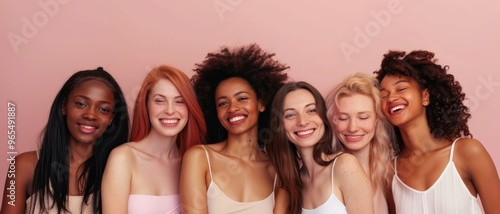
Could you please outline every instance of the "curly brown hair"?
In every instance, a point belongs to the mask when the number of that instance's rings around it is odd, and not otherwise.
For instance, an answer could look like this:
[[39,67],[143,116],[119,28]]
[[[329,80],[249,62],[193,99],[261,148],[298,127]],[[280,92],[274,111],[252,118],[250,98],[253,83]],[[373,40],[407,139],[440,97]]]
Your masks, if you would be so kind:
[[[403,76],[409,77],[417,82],[422,90],[427,89],[429,93],[431,102],[427,107],[426,115],[431,132],[435,138],[451,140],[458,137],[465,136],[473,137],[468,128],[467,122],[471,115],[468,107],[463,104],[466,95],[462,91],[462,87],[452,74],[447,73],[449,66],[443,66],[439,65],[434,57],[434,53],[423,50],[416,50],[407,54],[402,51],[390,51],[385,55],[382,61],[380,70],[374,72],[379,82],[387,75],[392,75],[400,77]],[[398,135],[399,143],[401,147],[401,139]]]
[[217,117],[215,98],[215,91],[220,82],[232,77],[239,77],[245,79],[252,87],[258,98],[267,109],[259,115],[259,145],[263,146],[264,141],[266,140],[269,123],[269,112],[270,106],[275,94],[278,90],[284,84],[288,77],[283,71],[290,67],[274,59],[275,53],[267,53],[256,44],[249,45],[231,48],[223,47],[217,52],[208,53],[204,61],[200,64],[196,64],[194,69],[195,73],[191,79],[198,97],[200,105],[203,109],[207,127],[207,139],[209,143],[215,143],[227,139],[227,130],[224,129]]

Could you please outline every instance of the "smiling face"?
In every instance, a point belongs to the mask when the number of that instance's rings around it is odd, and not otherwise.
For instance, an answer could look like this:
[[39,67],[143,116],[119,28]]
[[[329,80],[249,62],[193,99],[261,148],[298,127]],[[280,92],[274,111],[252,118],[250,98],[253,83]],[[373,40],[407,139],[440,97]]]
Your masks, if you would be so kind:
[[368,149],[371,141],[374,136],[376,127],[377,119],[374,103],[372,98],[368,96],[360,94],[354,94],[354,95],[342,97],[337,104],[338,112],[334,119],[336,124],[335,128],[341,142],[349,151],[360,151],[366,149]]
[[113,112],[115,104],[115,98],[110,88],[102,82],[98,80],[88,80],[72,90],[69,94],[66,102],[63,104],[62,111],[66,117],[66,121],[70,135],[70,143],[94,143],[105,131],[111,122],[113,117]]
[[384,77],[380,84],[382,100],[382,110],[384,114],[392,124],[399,127],[418,117],[422,117],[425,118],[425,108],[429,103],[429,95],[427,90],[421,90],[417,82],[407,77],[400,77],[392,75],[389,75]]
[[188,110],[183,98],[173,83],[166,79],[160,79],[151,89],[148,95],[147,106],[149,118],[151,125],[151,129],[150,131],[166,137],[175,137],[180,133],[187,123],[188,119]]
[[215,100],[218,118],[222,125],[228,132],[228,134],[241,134],[249,131],[257,133],[259,112],[264,112],[265,108],[258,99],[256,93],[248,82],[242,78],[234,77],[220,82],[215,93]]
[[322,138],[325,132],[324,124],[316,109],[316,102],[313,95],[308,91],[304,89],[299,89],[288,93],[285,97],[283,107],[283,120],[284,126],[288,140],[294,144],[299,148],[312,147]]

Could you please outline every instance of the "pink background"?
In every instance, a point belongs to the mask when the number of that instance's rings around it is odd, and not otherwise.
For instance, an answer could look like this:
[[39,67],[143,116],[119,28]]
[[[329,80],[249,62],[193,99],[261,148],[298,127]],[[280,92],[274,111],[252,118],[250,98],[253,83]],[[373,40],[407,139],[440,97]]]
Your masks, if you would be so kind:
[[289,73],[292,79],[306,81],[313,84],[324,94],[349,73],[357,71],[372,72],[378,68],[383,54],[390,49],[406,50],[425,49],[435,52],[441,63],[450,65],[450,72],[460,81],[467,96],[473,117],[469,124],[474,137],[482,141],[500,169],[500,147],[498,139],[500,115],[497,110],[500,103],[500,75],[498,71],[500,11],[500,2],[491,0],[477,1],[384,0],[376,1],[317,1],[313,2],[276,0],[271,1],[218,0],[200,1],[92,1],[50,0],[26,1],[5,0],[0,3],[0,63],[1,67],[0,90],[0,183],[4,183],[7,166],[7,101],[13,101],[16,105],[16,151],[20,153],[36,148],[39,134],[46,122],[50,106],[57,92],[68,77],[77,70],[90,69],[102,66],[114,76],[121,85],[130,109],[146,72],[158,64],[167,64],[179,68],[191,76],[194,64],[202,61],[207,52],[215,51],[222,45],[234,46],[256,42],[264,49],[277,54],[277,58],[291,66]]

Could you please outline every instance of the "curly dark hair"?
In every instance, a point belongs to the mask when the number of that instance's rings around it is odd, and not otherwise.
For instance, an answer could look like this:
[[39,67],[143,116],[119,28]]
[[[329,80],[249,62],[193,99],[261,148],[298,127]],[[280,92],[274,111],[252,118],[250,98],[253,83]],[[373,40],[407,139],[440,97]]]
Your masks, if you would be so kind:
[[201,106],[204,112],[207,128],[207,139],[209,143],[215,143],[227,139],[227,130],[224,129],[217,117],[215,98],[215,91],[220,82],[232,77],[239,77],[247,80],[254,90],[258,98],[267,109],[259,115],[259,145],[263,146],[264,142],[267,138],[267,132],[269,124],[269,113],[271,103],[277,90],[284,84],[288,77],[283,71],[290,67],[274,59],[275,53],[267,53],[260,48],[256,43],[248,45],[234,48],[222,47],[218,52],[208,53],[204,61],[200,64],[195,64],[195,73],[191,78]]
[[[431,132],[435,138],[451,140],[458,137],[465,136],[473,137],[468,128],[467,122],[471,115],[468,107],[463,104],[466,95],[462,91],[462,87],[452,74],[447,73],[449,66],[442,66],[436,63],[438,61],[434,57],[434,53],[423,50],[416,50],[407,54],[402,51],[390,51],[385,55],[382,61],[380,70],[374,72],[379,82],[387,75],[404,76],[408,77],[416,81],[422,90],[427,89],[430,96],[430,104],[427,106],[426,115]],[[398,136],[400,142],[401,138]]]

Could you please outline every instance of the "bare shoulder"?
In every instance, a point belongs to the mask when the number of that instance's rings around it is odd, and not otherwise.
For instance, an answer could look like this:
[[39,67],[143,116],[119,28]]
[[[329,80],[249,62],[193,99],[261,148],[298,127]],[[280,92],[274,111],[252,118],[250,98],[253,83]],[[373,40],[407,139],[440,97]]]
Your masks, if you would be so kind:
[[181,170],[181,183],[185,182],[190,183],[189,181],[193,181],[197,178],[205,178],[204,176],[208,170],[208,161],[206,157],[205,149],[200,145],[195,145],[188,149],[184,154],[182,159]]
[[203,160],[206,159],[206,151],[210,150],[207,145],[201,146],[203,145],[194,145],[185,152],[183,158],[183,163],[194,161],[198,162],[198,163]]
[[128,142],[117,147],[112,150],[108,158],[108,162],[118,162],[121,164],[119,165],[124,165],[127,163],[129,164],[133,162],[135,158],[134,151],[133,152],[134,149],[132,145],[135,142]]
[[22,183],[25,183],[27,186],[29,181],[30,183],[33,177],[35,168],[38,161],[38,156],[36,151],[30,151],[28,152],[22,153],[16,156],[14,160],[15,163],[13,163],[15,166],[16,179]]
[[[2,209],[0,213],[25,213],[25,202],[27,198],[31,195],[31,188],[30,186],[33,179],[35,169],[38,159],[37,153],[34,151],[30,151],[14,156],[9,156],[7,159],[9,165],[5,182],[4,190],[4,194],[2,202]],[[15,191],[12,194],[12,188]]]
[[340,153],[342,154],[338,154],[336,158],[336,165],[351,166],[358,166],[359,164],[359,162],[355,156],[349,153]]
[[351,174],[353,173],[364,172],[358,160],[354,155],[347,153],[343,153],[338,155],[335,162],[334,171],[336,174],[339,173],[347,173]]
[[132,152],[135,148],[134,144],[136,144],[136,142],[127,142],[113,149],[111,153],[116,155],[121,154],[121,155],[132,154]]
[[33,168],[34,169],[38,161],[38,156],[36,151],[30,151],[19,154],[15,158],[16,165],[29,168]]
[[471,160],[468,158],[472,158],[484,155],[489,153],[487,151],[480,141],[470,138],[462,138],[455,142],[455,152],[454,150],[455,155],[462,159]]

